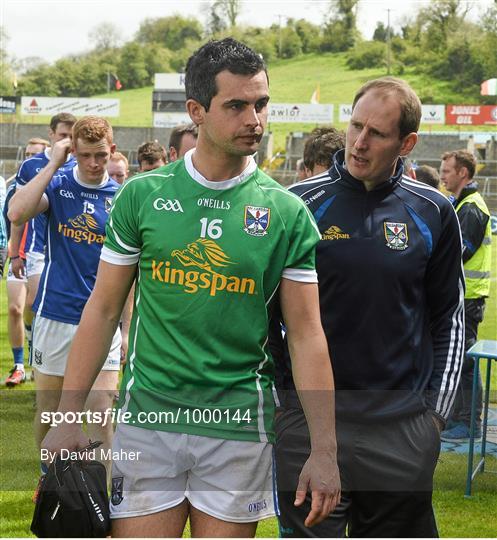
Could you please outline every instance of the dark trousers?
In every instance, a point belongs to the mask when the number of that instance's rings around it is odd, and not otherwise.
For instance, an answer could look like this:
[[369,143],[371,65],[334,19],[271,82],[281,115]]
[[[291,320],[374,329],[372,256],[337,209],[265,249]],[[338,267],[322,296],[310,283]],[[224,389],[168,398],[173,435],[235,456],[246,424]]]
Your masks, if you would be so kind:
[[[475,360],[471,357],[465,355],[460,380],[451,414],[449,420],[458,423],[463,423],[469,428],[470,424],[474,366]],[[485,306],[485,298],[469,299],[465,300],[465,352],[477,342],[478,325],[483,321]],[[476,404],[477,403],[476,414],[477,428],[481,427],[482,399],[482,389],[481,372],[479,376]]]
[[285,409],[276,420],[276,433],[275,458],[280,529],[282,537],[394,537],[437,537],[438,533],[432,506],[433,476],[440,449],[439,433],[429,413],[394,421],[372,424],[349,422],[337,422],[338,460],[342,485],[342,496],[340,504],[326,520],[311,528],[304,527],[304,520],[310,510],[310,494],[301,507],[294,507],[295,493],[300,472],[310,452],[310,442],[306,419],[301,409]]

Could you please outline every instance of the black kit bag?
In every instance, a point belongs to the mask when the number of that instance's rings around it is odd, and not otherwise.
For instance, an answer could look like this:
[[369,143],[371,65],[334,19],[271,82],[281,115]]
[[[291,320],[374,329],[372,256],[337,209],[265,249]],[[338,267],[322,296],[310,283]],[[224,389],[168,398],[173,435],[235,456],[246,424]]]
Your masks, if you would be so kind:
[[98,461],[85,461],[78,459],[63,460],[58,457],[51,464],[47,473],[40,482],[33,519],[31,525],[31,531],[39,538],[82,537],[88,538],[95,537],[107,537],[110,533],[110,517],[105,466]]

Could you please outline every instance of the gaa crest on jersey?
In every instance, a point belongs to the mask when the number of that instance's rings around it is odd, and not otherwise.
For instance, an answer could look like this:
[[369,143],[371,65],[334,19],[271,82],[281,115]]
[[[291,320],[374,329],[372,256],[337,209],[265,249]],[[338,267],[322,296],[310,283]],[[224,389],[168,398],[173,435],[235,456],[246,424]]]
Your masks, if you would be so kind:
[[114,200],[110,197],[105,197],[105,209],[106,213],[109,213],[111,209],[112,204],[112,200]]
[[390,249],[397,250],[405,250],[408,246],[408,238],[407,223],[384,222],[384,231],[386,240],[386,244]]
[[266,235],[270,220],[270,208],[250,206],[245,206],[244,223],[244,230],[247,234],[260,237]]

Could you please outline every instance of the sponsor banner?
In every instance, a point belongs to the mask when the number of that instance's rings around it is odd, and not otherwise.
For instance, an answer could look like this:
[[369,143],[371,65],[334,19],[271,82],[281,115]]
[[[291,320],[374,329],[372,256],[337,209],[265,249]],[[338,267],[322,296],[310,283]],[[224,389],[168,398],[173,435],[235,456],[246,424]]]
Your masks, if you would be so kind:
[[447,105],[446,110],[446,124],[451,125],[497,125],[497,106],[493,105]]
[[[429,104],[425,105],[422,105],[422,114],[421,123],[436,124],[445,124],[445,105],[436,105]],[[339,122],[344,123],[349,123],[352,113],[352,104],[339,104]]]
[[421,123],[430,124],[445,124],[445,105],[429,104],[423,104],[422,107],[422,112]]
[[329,124],[333,122],[333,104],[289,104],[269,103],[268,123],[306,123],[321,124],[319,123]]
[[191,119],[187,113],[173,112],[169,113],[161,112],[153,112],[153,127],[160,128],[169,128],[174,127],[180,124],[186,124],[191,123]]
[[14,96],[0,96],[0,113],[5,114],[15,114],[16,110],[16,104],[19,100]]
[[154,89],[167,90],[185,90],[185,73],[156,73],[154,77]]
[[352,104],[340,104],[339,107],[339,122],[348,123],[350,120],[352,113]]
[[93,115],[109,117],[118,117],[120,113],[120,99],[78,98],[42,97],[34,96],[23,96],[21,100],[21,114],[25,115],[52,116],[61,112],[66,112],[78,116]]

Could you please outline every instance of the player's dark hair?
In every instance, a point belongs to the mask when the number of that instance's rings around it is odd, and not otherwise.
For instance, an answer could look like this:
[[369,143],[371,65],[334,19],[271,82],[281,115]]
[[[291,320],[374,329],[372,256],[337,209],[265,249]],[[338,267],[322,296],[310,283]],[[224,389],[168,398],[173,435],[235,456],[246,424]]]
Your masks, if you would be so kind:
[[165,148],[157,141],[148,141],[143,143],[138,147],[137,154],[137,160],[141,167],[142,162],[147,162],[148,164],[152,164],[161,159],[164,163],[167,163],[167,153]]
[[438,172],[435,168],[425,165],[423,165],[416,168],[415,172],[416,176],[416,180],[420,181],[437,189],[439,189],[440,185],[440,178]]
[[195,139],[198,138],[198,128],[195,124],[191,123],[189,124],[185,124],[174,127],[170,134],[169,143],[169,148],[174,147],[177,153],[179,153],[183,136],[187,134],[191,134]]
[[185,86],[187,99],[193,99],[202,105],[208,112],[212,98],[218,93],[215,77],[221,72],[227,70],[234,75],[252,75],[263,71],[267,74],[266,66],[261,57],[251,49],[242,43],[232,38],[226,38],[222,40],[211,40],[195,52],[189,59],[186,67]]
[[332,166],[333,155],[339,150],[345,148],[345,133],[332,127],[318,127],[313,130],[309,138],[305,143],[303,157],[305,167],[312,172],[317,164],[328,169]]
[[56,115],[51,118],[49,126],[51,130],[55,132],[56,128],[57,128],[58,124],[63,123],[72,126],[76,123],[77,120],[75,116],[70,113],[63,112]]

